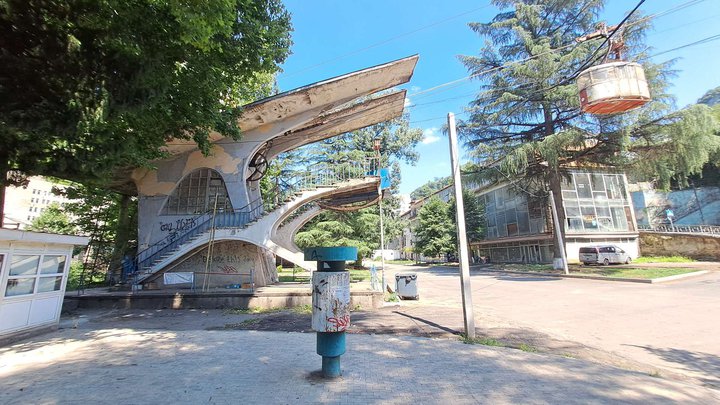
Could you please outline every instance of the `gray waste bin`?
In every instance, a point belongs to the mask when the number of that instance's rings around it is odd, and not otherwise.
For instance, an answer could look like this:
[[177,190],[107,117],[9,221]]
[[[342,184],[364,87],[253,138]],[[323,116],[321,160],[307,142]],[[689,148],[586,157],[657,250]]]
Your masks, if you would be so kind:
[[417,286],[417,273],[411,272],[406,273],[397,273],[395,277],[396,281],[396,288],[395,290],[398,297],[402,299],[419,299],[418,291]]

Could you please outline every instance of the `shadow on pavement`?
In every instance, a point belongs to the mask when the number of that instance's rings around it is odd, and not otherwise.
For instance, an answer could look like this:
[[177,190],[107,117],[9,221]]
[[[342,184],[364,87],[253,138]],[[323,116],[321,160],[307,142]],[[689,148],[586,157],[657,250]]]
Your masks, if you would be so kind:
[[672,348],[660,348],[651,346],[635,345],[626,345],[629,346],[641,348],[659,357],[665,361],[678,364],[680,368],[683,368],[693,372],[696,372],[705,377],[698,377],[699,381],[708,386],[715,388],[720,388],[720,357],[708,353],[696,352]]
[[423,323],[434,328],[436,328],[451,334],[455,334],[456,335],[460,333],[459,331],[441,325],[423,318],[417,317],[404,313],[397,311],[392,311],[392,313],[411,319],[411,320]]

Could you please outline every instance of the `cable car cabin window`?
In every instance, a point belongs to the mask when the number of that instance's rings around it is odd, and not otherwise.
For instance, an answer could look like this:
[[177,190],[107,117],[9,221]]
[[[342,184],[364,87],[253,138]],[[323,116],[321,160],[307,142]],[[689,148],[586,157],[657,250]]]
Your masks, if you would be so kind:
[[217,207],[217,211],[232,211],[233,209],[227,191],[225,184],[221,176],[217,171],[205,168],[196,170],[187,175],[180,183],[168,198],[162,211],[162,215],[177,215],[198,214],[210,211]]

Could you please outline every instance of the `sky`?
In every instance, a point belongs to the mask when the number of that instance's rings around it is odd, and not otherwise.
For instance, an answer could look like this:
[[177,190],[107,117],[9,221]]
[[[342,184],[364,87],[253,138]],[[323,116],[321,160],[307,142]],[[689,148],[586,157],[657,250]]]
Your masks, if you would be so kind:
[[[281,90],[285,91],[336,76],[416,54],[420,59],[410,82],[400,87],[407,90],[406,110],[412,127],[423,129],[423,140],[416,149],[421,159],[413,166],[402,163],[400,192],[405,195],[434,178],[450,175],[448,137],[441,132],[449,111],[461,119],[465,108],[478,92],[479,81],[467,80],[433,89],[438,86],[466,77],[469,73],[458,60],[458,55],[477,55],[485,40],[468,28],[468,22],[489,22],[499,11],[487,0],[476,1],[396,0],[284,0],[285,7],[291,12],[294,27],[292,53],[282,66],[283,71],[277,78]],[[639,10],[645,15],[661,14],[652,19],[653,27],[648,33],[647,43],[658,53],[720,34],[720,0],[646,0]],[[676,96],[679,108],[693,103],[708,90],[720,85],[720,39],[666,53],[652,58],[655,63],[676,58],[677,75],[672,79],[670,92]],[[618,23],[638,2],[634,0],[607,0],[601,19],[610,25]]]

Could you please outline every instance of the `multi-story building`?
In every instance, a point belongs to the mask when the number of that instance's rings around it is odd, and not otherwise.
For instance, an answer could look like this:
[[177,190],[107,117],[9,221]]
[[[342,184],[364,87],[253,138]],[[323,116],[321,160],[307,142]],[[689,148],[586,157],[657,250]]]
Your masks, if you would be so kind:
[[[596,170],[572,170],[562,182],[562,199],[556,208],[564,210],[565,246],[568,261],[578,262],[579,247],[597,244],[613,244],[621,247],[634,257],[638,257],[638,232],[625,174]],[[500,184],[476,191],[484,200],[487,229],[485,241],[471,241],[471,247],[475,256],[494,262],[509,262],[542,263],[552,262],[554,231],[551,208],[547,200],[508,184]]]
[[37,176],[29,177],[29,184],[25,187],[8,187],[6,191],[4,211],[4,226],[8,228],[13,228],[24,229],[34,221],[50,204],[55,203],[62,205],[68,201],[64,196],[53,194],[53,188],[62,188],[62,186],[43,177]]
[[[604,170],[586,170],[572,169],[562,181],[562,198],[557,205],[564,214],[565,247],[568,261],[578,262],[579,247],[597,244],[613,244],[621,247],[633,257],[638,257],[638,234],[636,222],[625,174]],[[486,239],[470,242],[472,261],[532,263],[551,263],[554,256],[553,247],[554,229],[551,208],[547,199],[509,183],[505,182],[488,185],[471,187],[484,204],[486,221]],[[425,199],[414,203],[410,210],[402,215],[411,223],[402,236],[401,249],[413,240],[412,229],[416,225],[414,220]],[[450,200],[452,188],[448,186],[434,194],[446,201]]]

